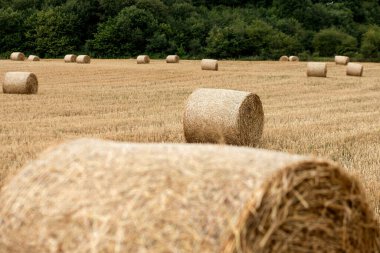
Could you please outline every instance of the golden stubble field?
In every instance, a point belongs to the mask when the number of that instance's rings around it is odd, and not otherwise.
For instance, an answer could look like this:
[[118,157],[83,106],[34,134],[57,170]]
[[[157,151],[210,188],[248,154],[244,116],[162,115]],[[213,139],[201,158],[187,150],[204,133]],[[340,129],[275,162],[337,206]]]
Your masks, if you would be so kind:
[[23,164],[51,145],[70,139],[81,137],[92,137],[131,142],[184,142],[182,126],[182,118],[184,103],[193,90],[199,87],[224,88],[241,90],[253,92],[259,95],[264,106],[265,118],[264,134],[259,147],[293,153],[312,154],[329,158],[338,162],[362,181],[370,203],[379,217],[380,213],[380,64],[364,63],[364,77],[346,77],[345,66],[337,66],[333,63],[328,63],[328,78],[306,78],[306,62],[293,63],[221,61],[218,72],[200,71],[200,61],[182,61],[178,64],[167,64],[163,61],[154,60],[148,65],[137,65],[135,60],[92,60],[90,65],[66,64],[61,60],[43,60],[39,62],[14,62],[3,59],[0,63],[0,78],[1,84],[6,71],[33,71],[39,78],[39,93],[35,95],[9,95],[0,93],[1,112],[0,117],[0,186],[20,169]]

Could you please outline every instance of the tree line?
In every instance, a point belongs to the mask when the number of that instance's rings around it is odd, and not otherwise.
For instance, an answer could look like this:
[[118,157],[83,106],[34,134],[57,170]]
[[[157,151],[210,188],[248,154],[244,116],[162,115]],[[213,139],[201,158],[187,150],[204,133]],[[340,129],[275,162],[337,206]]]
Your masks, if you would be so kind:
[[116,58],[133,57],[139,54],[146,53],[153,57],[162,57],[168,54],[177,54],[184,58],[214,57],[220,59],[239,58],[262,59],[276,59],[282,55],[298,55],[302,58],[319,57],[330,57],[336,54],[343,54],[359,59],[380,60],[380,0],[228,0],[0,0],[0,56],[7,57],[13,51],[37,54],[41,57],[61,57],[67,53],[84,53],[101,58]]

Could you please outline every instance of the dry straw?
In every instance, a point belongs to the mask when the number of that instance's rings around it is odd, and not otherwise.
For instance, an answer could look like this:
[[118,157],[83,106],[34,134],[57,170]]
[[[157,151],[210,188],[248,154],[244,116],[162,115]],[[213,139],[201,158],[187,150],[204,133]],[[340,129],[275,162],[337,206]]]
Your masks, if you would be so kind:
[[3,93],[16,94],[36,94],[38,90],[38,81],[36,76],[34,73],[26,72],[7,72],[5,75],[4,79],[3,88]]
[[29,55],[28,60],[31,61],[40,61],[40,58],[37,56],[33,55]]
[[363,65],[356,63],[348,63],[347,67],[346,74],[350,76],[362,76],[363,74]]
[[76,62],[80,64],[89,64],[91,60],[90,56],[86,55],[80,55],[76,58]]
[[347,65],[349,63],[350,59],[349,57],[345,56],[335,56],[335,63],[338,65]]
[[2,253],[33,253],[68,252],[75,253],[102,252],[106,253],[117,252],[200,252],[207,253],[222,252],[226,253],[251,252],[267,253],[272,252],[355,252],[378,253],[379,226],[369,208],[358,181],[348,175],[336,164],[323,160],[256,149],[210,145],[160,144],[127,144],[94,140],[78,140],[50,150],[28,165],[0,191],[0,248]]
[[168,55],[166,59],[166,63],[179,63],[179,62],[180,59],[178,55]]
[[217,60],[209,59],[203,59],[201,62],[201,69],[204,70],[209,70],[218,71],[218,62]]
[[148,64],[150,63],[150,59],[148,55],[139,55],[137,58],[137,64]]
[[10,57],[11,60],[16,61],[24,61],[25,59],[25,55],[23,53],[19,52],[13,52]]
[[77,58],[77,56],[73,54],[69,54],[65,55],[64,59],[65,63],[75,63]]
[[189,97],[186,104],[183,120],[184,134],[187,142],[196,143],[223,143],[237,145],[253,146],[257,145],[262,135],[264,122],[264,114],[262,104],[259,97],[255,94],[247,92],[221,89],[203,89],[196,89]]
[[327,65],[326,63],[314,62],[309,62],[307,65],[307,76],[310,77],[326,77],[327,75]]
[[289,61],[294,62],[298,62],[299,60],[300,59],[296,56],[290,56],[289,59]]
[[281,56],[279,60],[281,62],[285,62],[289,61],[289,57],[287,56]]

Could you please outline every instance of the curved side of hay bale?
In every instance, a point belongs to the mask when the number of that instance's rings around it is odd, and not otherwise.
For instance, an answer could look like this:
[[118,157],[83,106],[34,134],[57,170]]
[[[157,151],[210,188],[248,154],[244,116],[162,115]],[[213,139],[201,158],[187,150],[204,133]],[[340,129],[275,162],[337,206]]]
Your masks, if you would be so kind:
[[295,56],[290,56],[289,59],[289,61],[294,62],[298,62],[299,61],[299,57]]
[[262,104],[260,98],[255,94],[247,92],[221,89],[196,89],[189,97],[186,104],[183,119],[184,135],[187,142],[194,143],[223,143],[235,145],[256,146],[261,138],[264,124],[264,114]]
[[349,176],[337,165],[323,160],[256,149],[210,145],[156,144],[130,144],[93,140],[78,140],[49,150],[28,165],[6,185],[1,189],[0,197],[0,247],[4,253],[87,252],[226,252],[361,252],[376,253],[379,226],[367,204],[358,182]]
[[307,65],[307,76],[310,77],[326,77],[327,75],[327,65],[326,63],[314,62],[309,62]]
[[72,63],[76,62],[77,56],[74,54],[67,54],[66,56],[65,54],[64,61],[66,63]]
[[25,55],[23,53],[19,52],[13,52],[10,57],[11,60],[16,61],[24,61],[25,59]]
[[16,94],[36,94],[38,91],[38,81],[36,76],[34,73],[26,72],[7,72],[5,75],[4,79],[3,88],[3,93]]
[[148,55],[139,55],[137,58],[137,64],[148,64],[150,63],[150,59]]
[[288,62],[289,61],[289,57],[287,56],[281,56],[279,60],[281,62]]
[[76,57],[76,62],[80,64],[88,64],[92,61],[91,60],[90,56],[86,55],[80,55]]
[[201,62],[201,69],[204,70],[209,70],[218,71],[218,62],[217,60],[209,59],[203,59]]
[[335,63],[338,65],[347,65],[349,63],[350,59],[349,57],[345,56],[335,56]]
[[347,67],[346,74],[350,76],[360,76],[360,78],[363,74],[363,69],[364,71],[363,65],[356,63],[348,63]]
[[40,58],[37,56],[33,55],[29,55],[28,60],[31,61],[40,61]]
[[180,59],[178,55],[168,55],[166,59],[166,63],[179,63],[179,62]]

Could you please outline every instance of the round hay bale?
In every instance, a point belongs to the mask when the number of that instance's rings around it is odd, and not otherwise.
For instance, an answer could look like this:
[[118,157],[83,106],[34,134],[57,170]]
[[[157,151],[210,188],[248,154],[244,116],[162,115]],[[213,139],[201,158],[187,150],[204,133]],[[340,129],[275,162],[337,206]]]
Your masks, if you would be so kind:
[[299,57],[295,56],[290,56],[289,59],[289,61],[294,62],[298,62],[299,61]]
[[38,90],[38,81],[36,76],[34,73],[26,72],[7,72],[5,74],[3,86],[3,93],[16,94],[36,94]]
[[204,70],[209,70],[218,71],[218,62],[217,60],[209,59],[203,59],[201,62],[201,69]]
[[67,54],[66,56],[65,54],[64,61],[66,63],[72,63],[76,62],[77,56],[74,54]]
[[184,134],[186,141],[192,143],[223,143],[237,145],[253,146],[257,145],[262,135],[264,123],[264,114],[262,104],[260,98],[255,94],[247,92],[221,89],[203,89],[196,89],[189,97],[186,104],[183,120]]
[[279,60],[281,62],[288,62],[289,61],[289,57],[287,56],[281,56]]
[[0,247],[3,253],[92,252],[223,252],[227,253],[242,252],[356,252],[377,253],[377,239],[379,235],[379,226],[369,208],[358,181],[348,175],[336,164],[328,161],[276,152],[247,148],[211,145],[161,144],[131,144],[83,139],[61,145],[46,152],[36,160],[28,164],[0,192]]
[[28,60],[31,61],[40,61],[40,58],[37,56],[33,55],[29,55]]
[[80,64],[89,64],[91,60],[90,56],[86,55],[80,55],[76,58],[76,62]]
[[179,57],[178,55],[169,55],[168,57],[167,55],[166,62],[167,63],[179,63],[180,58]]
[[335,63],[338,65],[347,65],[349,63],[350,59],[349,57],[345,56],[335,56]]
[[307,65],[307,76],[310,77],[326,77],[327,75],[327,65],[326,63],[314,62],[309,62]]
[[19,52],[13,52],[10,57],[11,60],[16,61],[24,61],[25,59],[25,55],[23,53]]
[[350,76],[360,76],[360,78],[363,74],[363,65],[356,63],[348,63],[347,67],[346,74]]
[[137,58],[137,64],[148,64],[150,63],[150,59],[148,55],[139,55]]

